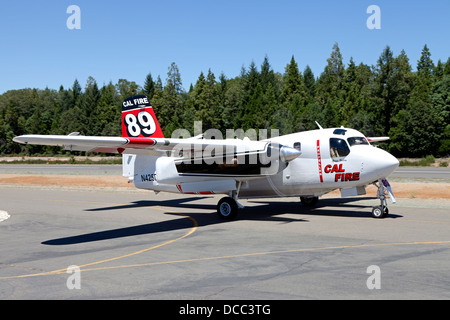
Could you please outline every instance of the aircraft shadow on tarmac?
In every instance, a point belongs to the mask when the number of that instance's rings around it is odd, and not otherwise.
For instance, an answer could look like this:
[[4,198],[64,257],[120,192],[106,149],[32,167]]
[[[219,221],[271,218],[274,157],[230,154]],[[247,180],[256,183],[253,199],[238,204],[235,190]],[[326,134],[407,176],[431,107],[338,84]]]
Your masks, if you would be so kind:
[[[207,197],[196,197],[161,201],[143,200],[124,205],[86,209],[91,212],[117,210],[147,207],[172,207],[178,213],[167,211],[166,214],[181,216],[180,219],[171,220],[91,233],[49,240],[41,243],[47,245],[69,245],[143,235],[192,228],[193,222],[186,216],[190,216],[197,221],[198,227],[228,223],[233,221],[219,219],[216,214],[216,205],[190,202],[203,199]],[[295,198],[290,202],[273,202],[261,199],[249,201],[249,205],[239,211],[237,220],[268,221],[273,221],[283,223],[310,222],[303,216],[308,215],[315,215],[337,217],[371,218],[370,206],[352,203],[359,200],[376,199],[370,197],[353,198],[321,199],[315,207],[311,208],[303,205]],[[180,212],[180,208],[206,210],[209,212]],[[287,214],[301,214],[303,218],[296,218],[281,216]],[[386,218],[400,218],[400,215],[391,214]]]

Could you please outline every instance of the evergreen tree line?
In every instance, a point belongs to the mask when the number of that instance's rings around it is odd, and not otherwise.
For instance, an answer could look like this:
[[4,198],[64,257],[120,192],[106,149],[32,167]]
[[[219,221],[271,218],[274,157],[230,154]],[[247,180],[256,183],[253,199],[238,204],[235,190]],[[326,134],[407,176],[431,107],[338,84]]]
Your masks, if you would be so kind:
[[430,51],[425,44],[416,66],[412,66],[403,49],[396,57],[388,45],[382,52],[376,64],[372,66],[361,63],[357,66],[352,58],[346,67],[343,62],[339,46],[335,44],[323,72],[317,78],[308,65],[301,72],[293,55],[282,74],[273,70],[266,55],[260,68],[253,62],[246,68],[242,67],[240,75],[229,80],[223,73],[217,78],[211,70],[206,73],[201,72],[195,84],[191,84],[187,92],[183,87],[179,70],[175,62],[170,65],[164,84],[159,75],[155,80],[149,72],[142,87],[133,81],[121,79],[115,84],[110,83],[100,88],[94,78],[89,77],[83,90],[77,79],[71,88],[66,89],[61,86],[58,90],[25,89],[8,91],[0,96],[0,154],[54,154],[64,152],[59,148],[44,146],[23,146],[12,142],[12,137],[23,134],[59,134],[66,135],[72,132],[79,132],[84,135],[121,136],[121,103],[126,97],[137,94],[144,94],[149,97],[165,136],[170,137],[175,129],[184,128],[194,133],[193,121],[202,121],[202,131],[213,127],[225,133],[225,129],[278,129],[281,134],[317,129],[316,120],[323,128],[343,126],[358,129],[367,136],[390,136],[390,140],[381,146],[398,157],[447,156],[450,152],[450,58],[445,62],[433,62]]

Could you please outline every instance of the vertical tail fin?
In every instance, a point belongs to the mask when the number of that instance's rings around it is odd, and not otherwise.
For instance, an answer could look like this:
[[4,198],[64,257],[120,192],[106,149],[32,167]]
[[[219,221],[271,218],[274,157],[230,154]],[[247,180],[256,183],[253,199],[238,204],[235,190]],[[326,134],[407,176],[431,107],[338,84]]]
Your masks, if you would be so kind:
[[124,100],[122,104],[122,136],[134,138],[143,137],[164,138],[164,136],[158,122],[147,96],[143,95],[135,95]]

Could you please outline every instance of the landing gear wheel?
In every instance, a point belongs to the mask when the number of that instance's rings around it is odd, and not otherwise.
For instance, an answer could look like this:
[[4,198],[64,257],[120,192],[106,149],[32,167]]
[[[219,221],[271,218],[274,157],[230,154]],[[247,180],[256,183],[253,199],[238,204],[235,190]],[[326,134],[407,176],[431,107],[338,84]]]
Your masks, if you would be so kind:
[[[388,194],[387,189],[388,186],[390,189],[389,183],[384,179],[379,179],[377,185],[377,182],[372,183],[377,187],[377,197],[380,201],[380,206],[373,207],[372,212],[372,216],[375,218],[385,218],[389,213],[389,212],[386,199]],[[387,187],[383,186],[387,183]],[[390,197],[393,197],[392,193]]]
[[311,207],[315,206],[317,203],[319,198],[317,197],[300,197],[301,202],[304,206]]
[[224,197],[218,202],[217,209],[217,213],[220,218],[226,220],[232,220],[237,217],[238,207],[236,202],[233,198],[229,197]]
[[388,215],[389,211],[387,207],[379,206],[375,206],[377,207],[373,207],[372,212],[372,216],[375,218],[379,218],[377,219],[384,218]]

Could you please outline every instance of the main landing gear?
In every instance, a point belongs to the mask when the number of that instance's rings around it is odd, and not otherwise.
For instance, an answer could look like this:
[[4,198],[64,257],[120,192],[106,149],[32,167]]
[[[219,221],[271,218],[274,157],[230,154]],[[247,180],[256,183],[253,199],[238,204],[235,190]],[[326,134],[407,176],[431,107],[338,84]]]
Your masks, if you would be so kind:
[[225,197],[220,200],[217,205],[217,213],[219,217],[220,218],[224,220],[232,220],[236,218],[238,211],[239,208],[244,208],[244,206],[240,204],[237,200],[238,200],[238,196],[241,185],[241,182],[238,182],[237,186],[237,190],[232,191],[228,197]]
[[226,220],[232,220],[237,217],[238,210],[238,206],[236,201],[231,197],[224,197],[218,202],[217,207],[217,213],[220,218]]
[[387,196],[389,195],[392,201],[392,203],[395,203],[395,199],[391,190],[391,188],[389,182],[385,179],[379,179],[378,181],[373,183],[377,188],[377,197],[380,201],[380,206],[376,206],[372,208],[372,216],[377,219],[384,218],[389,214],[389,211],[387,205]]

